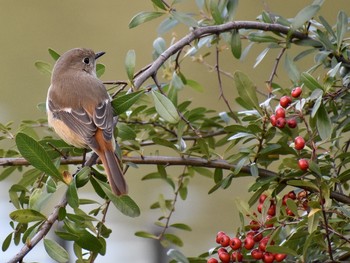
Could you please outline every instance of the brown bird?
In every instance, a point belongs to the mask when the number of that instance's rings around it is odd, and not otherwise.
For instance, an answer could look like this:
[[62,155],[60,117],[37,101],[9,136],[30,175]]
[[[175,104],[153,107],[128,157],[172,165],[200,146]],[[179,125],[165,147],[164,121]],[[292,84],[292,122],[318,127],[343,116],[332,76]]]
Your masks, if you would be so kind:
[[90,148],[98,155],[102,162],[106,171],[109,183],[113,192],[117,195],[127,194],[127,186],[122,171],[120,162],[115,153],[115,140],[113,134],[114,129],[113,114],[113,110],[111,104],[111,99],[102,81],[97,78],[96,73],[96,60],[106,52],[102,52],[96,53],[89,49],[79,48],[75,48],[64,53],[57,61],[52,72],[51,83],[48,91],[46,105],[49,125],[53,127],[56,133],[67,143],[79,148]]

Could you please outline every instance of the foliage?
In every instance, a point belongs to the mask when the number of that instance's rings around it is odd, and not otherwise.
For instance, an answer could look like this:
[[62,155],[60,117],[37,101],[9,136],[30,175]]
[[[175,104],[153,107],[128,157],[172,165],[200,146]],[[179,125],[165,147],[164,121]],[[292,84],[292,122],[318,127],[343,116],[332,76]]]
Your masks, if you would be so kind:
[[[162,35],[174,30],[179,23],[192,29],[192,33],[168,46],[161,36],[153,42],[153,63],[136,73],[136,51],[128,51],[125,60],[127,81],[117,81],[109,88],[114,97],[112,105],[119,116],[117,131],[118,142],[124,159],[131,168],[147,161],[142,155],[147,146],[154,145],[159,149],[168,148],[173,155],[164,158],[169,165],[183,164],[182,172],[177,175],[168,174],[166,163],[154,158],[155,172],[143,175],[143,180],[162,180],[173,192],[173,198],[167,200],[161,192],[150,208],[160,214],[155,224],[162,229],[158,235],[140,230],[137,236],[159,240],[165,247],[173,244],[180,248],[184,243],[177,234],[169,233],[169,229],[191,231],[191,227],[182,222],[171,222],[177,199],[187,200],[188,186],[195,174],[200,174],[214,181],[209,193],[222,189],[229,189],[231,182],[238,176],[256,176],[256,182],[248,189],[251,193],[250,202],[236,201],[241,214],[242,226],[235,234],[243,239],[251,227],[244,216],[259,223],[261,233],[271,238],[275,244],[269,244],[266,250],[275,253],[286,253],[288,262],[319,262],[348,260],[350,247],[348,229],[350,219],[348,191],[349,172],[346,168],[349,161],[350,99],[349,89],[350,71],[348,28],[348,17],[343,11],[339,12],[336,24],[332,25],[316,13],[321,9],[323,1],[317,0],[304,8],[292,19],[264,11],[254,22],[240,21],[233,22],[238,4],[237,0],[212,1],[208,0],[197,0],[198,12],[181,12],[176,9],[177,0],[170,4],[161,0],[152,0],[154,10],[137,13],[131,20],[129,26],[133,28],[151,20],[163,18],[157,32]],[[83,151],[68,145],[52,136],[40,136],[37,127],[46,130],[46,120],[23,121],[17,134],[12,133],[12,123],[0,124],[1,140],[15,140],[16,148],[0,149],[2,170],[0,177],[4,181],[12,172],[19,171],[24,176],[9,189],[9,196],[15,210],[10,214],[12,231],[4,241],[1,249],[6,250],[11,242],[25,245],[38,233],[44,237],[51,219],[61,221],[63,228],[55,232],[58,237],[74,242],[74,251],[78,262],[93,262],[97,256],[107,254],[106,241],[111,231],[106,225],[105,216],[111,203],[125,215],[134,217],[140,214],[137,204],[128,196],[114,197],[99,166],[86,166],[71,175],[66,170],[66,164],[81,164]],[[191,100],[181,99],[179,95],[184,89],[191,88],[200,93],[207,89],[199,81],[188,78],[180,65],[188,61],[203,62],[208,56],[215,58],[218,63],[212,67],[216,72],[220,95],[227,108],[226,112],[217,112],[204,106],[194,107]],[[257,44],[266,48],[256,57],[255,68],[275,49],[279,52],[264,90],[261,83],[254,84],[254,77],[240,71],[222,72],[219,61],[229,54],[242,61]],[[285,109],[286,119],[296,119],[297,128],[276,126],[270,118],[276,113],[281,96],[289,96],[294,87],[302,87],[302,95],[294,99]],[[261,218],[254,213],[254,205],[262,194],[267,194],[276,205],[276,215],[266,228],[266,206],[261,213]],[[42,213],[41,208],[61,186],[68,190],[50,219]],[[188,258],[177,249],[169,249],[168,256],[175,262],[206,262],[206,258],[217,253],[218,247],[197,257]],[[53,240],[44,239],[46,252],[58,262],[66,262],[69,254]],[[232,79],[232,85],[235,89],[235,102],[227,100],[221,78],[224,75]],[[81,199],[79,189],[89,183],[101,201]],[[282,200],[288,185],[297,193],[306,193],[298,202]],[[289,87],[282,87],[275,78],[276,72],[285,70],[291,83]],[[294,149],[294,139],[302,135],[307,146],[300,150]],[[51,74],[51,65],[45,62],[36,62],[37,69]],[[297,159],[306,159],[310,166],[306,169],[299,169]],[[313,55],[314,62],[309,69],[303,62]],[[58,60],[59,54],[50,48],[49,52],[54,60]],[[244,258],[252,260],[250,252],[243,250]],[[99,76],[104,73],[104,65],[98,65]],[[231,109],[234,102],[241,108],[238,112]],[[88,212],[83,207],[88,204],[95,207]],[[145,85],[144,81],[151,78],[154,84]],[[20,166],[29,163],[31,168],[24,170]],[[22,163],[13,158],[25,158]],[[224,177],[223,169],[230,170]],[[296,47],[301,51],[294,56]]]

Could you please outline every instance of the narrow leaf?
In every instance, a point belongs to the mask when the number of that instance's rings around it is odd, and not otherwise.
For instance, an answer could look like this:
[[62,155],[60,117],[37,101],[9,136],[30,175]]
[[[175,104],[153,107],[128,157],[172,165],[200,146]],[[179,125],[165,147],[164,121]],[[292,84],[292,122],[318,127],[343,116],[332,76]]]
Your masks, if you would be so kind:
[[48,51],[51,57],[56,61],[59,59],[60,55],[54,50],[50,48],[49,47]]
[[234,82],[236,87],[238,91],[239,96],[252,108],[254,108],[260,112],[258,113],[262,113],[260,108],[259,103],[256,92],[256,87],[248,77],[248,76],[243,73],[237,70],[234,74]]
[[326,140],[331,136],[332,132],[332,124],[329,116],[322,102],[317,112],[316,119],[317,117],[317,124],[316,122],[317,129],[322,140]]
[[27,223],[37,221],[47,220],[46,219],[45,215],[44,215],[39,212],[35,210],[29,209],[19,209],[21,210],[17,210],[10,213],[10,218],[15,221],[21,223]]
[[339,50],[340,50],[343,39],[345,34],[347,30],[348,24],[348,18],[345,12],[344,11],[340,11],[338,14],[337,21],[337,45]]
[[135,233],[135,237],[136,236],[144,238],[157,239],[157,235],[156,237],[155,235],[148,232],[143,231],[139,231]]
[[69,260],[69,255],[67,251],[61,246],[56,242],[52,240],[48,239],[44,239],[44,246],[46,251],[50,257],[56,261],[61,263],[66,262]]
[[151,92],[153,98],[156,110],[159,115],[165,120],[170,123],[177,123],[179,120],[179,116],[177,111],[174,105],[167,97],[160,93],[155,91]]
[[197,21],[190,15],[180,12],[176,11],[172,11],[171,14],[175,20],[179,21],[179,22],[191,27],[197,27],[198,25]]
[[36,61],[38,62],[34,62],[36,63],[34,64],[37,69],[42,73],[46,75],[49,75],[50,77],[52,70],[52,66],[48,63],[41,61]]
[[135,27],[141,24],[146,22],[157,18],[165,14],[162,12],[141,12],[137,14],[130,20],[129,27],[130,29]]
[[296,256],[297,258],[298,254],[298,253],[292,249],[288,247],[272,245],[270,246],[269,246],[265,249],[269,252],[276,253],[281,253],[289,255]]
[[175,249],[169,249],[169,251],[167,253],[168,256],[172,259],[179,263],[189,263],[189,260],[179,251]]
[[138,101],[138,100],[144,92],[142,90],[135,92],[119,96],[112,100],[112,106],[114,109],[116,114],[119,115],[127,111],[134,103]]
[[67,200],[69,205],[73,208],[78,208],[79,204],[79,200],[76,185],[75,180],[72,180],[70,184],[68,185],[67,196]]
[[287,72],[289,77],[294,83],[298,83],[300,79],[300,73],[293,61],[290,58],[287,53],[287,55],[285,57],[284,65],[285,69]]
[[238,30],[233,30],[231,40],[231,51],[235,58],[240,59],[242,51],[242,48],[240,35]]
[[303,72],[301,75],[301,80],[306,86],[308,88],[312,91],[318,89],[324,90],[323,86],[319,84],[319,82],[310,74],[306,72]]
[[303,25],[304,23],[308,21],[319,11],[320,7],[319,5],[311,5],[307,6],[298,12],[298,13],[293,20],[292,24],[292,28],[297,29]]
[[62,177],[60,173],[48,155],[43,147],[35,140],[31,137],[21,132],[17,134],[16,139],[17,148],[23,157],[36,168],[56,178],[57,179],[62,181]]
[[117,209],[125,215],[131,217],[136,217],[140,215],[140,210],[136,203],[127,195],[118,196],[114,195],[107,184],[99,180],[93,178],[92,180],[96,181],[101,188],[107,196],[110,199]]
[[134,72],[136,63],[136,55],[135,50],[129,50],[126,56],[125,61],[125,67],[127,74],[129,80],[132,81],[134,76]]

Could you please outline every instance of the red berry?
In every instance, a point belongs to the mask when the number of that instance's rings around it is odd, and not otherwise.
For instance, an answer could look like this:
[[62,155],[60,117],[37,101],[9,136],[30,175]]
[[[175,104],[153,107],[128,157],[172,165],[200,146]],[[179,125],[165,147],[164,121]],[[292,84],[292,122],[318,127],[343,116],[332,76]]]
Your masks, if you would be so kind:
[[293,200],[295,200],[296,199],[296,195],[294,191],[291,191],[288,193],[288,197]]
[[254,259],[259,260],[263,258],[263,252],[257,249],[253,249],[255,250],[252,250],[251,255]]
[[305,171],[309,168],[309,164],[308,160],[304,159],[299,159],[298,161],[298,165],[301,170]]
[[254,241],[253,237],[249,236],[247,236],[244,241],[244,246],[247,250],[251,250],[254,246],[255,245],[255,241]]
[[229,263],[230,261],[230,257],[229,253],[223,253],[225,252],[219,254],[219,258],[222,262],[223,263]]
[[265,194],[261,194],[259,198],[259,203],[262,203],[260,204],[264,203],[265,199],[266,201],[267,195]]
[[275,204],[271,204],[267,212],[267,214],[271,216],[275,216],[276,214],[276,205]]
[[218,263],[218,260],[214,258],[209,258],[207,261],[207,263]]
[[307,192],[304,190],[303,190],[299,192],[297,196],[298,199],[301,200],[307,197]]
[[291,97],[287,96],[284,96],[280,98],[280,103],[281,107],[286,108],[290,105],[292,101]]
[[276,121],[276,126],[281,129],[285,127],[286,123],[286,122],[285,118],[278,118]]
[[239,238],[235,237],[231,239],[229,244],[232,249],[235,250],[239,249],[241,247],[242,243],[242,242]]
[[289,119],[287,122],[288,127],[291,128],[295,128],[297,126],[297,122],[295,118],[291,118],[293,119]]
[[270,122],[272,126],[276,126],[276,119],[277,121],[276,115],[271,115],[270,118]]
[[260,242],[261,241],[263,237],[262,233],[256,233],[253,238],[255,242]]
[[242,262],[243,258],[243,254],[242,256],[241,252],[237,251],[234,251],[231,256],[232,257],[232,261],[235,262]]
[[230,237],[226,235],[222,235],[220,241],[220,245],[223,247],[227,247],[230,243]]
[[258,246],[261,251],[265,252],[267,245],[269,241],[269,237],[267,237],[269,236],[265,237],[259,242],[259,246]]
[[288,216],[295,216],[295,214],[288,208],[286,208],[286,212]]
[[262,213],[263,205],[263,203],[259,203],[257,207],[257,211],[260,213]]
[[272,263],[274,260],[274,256],[273,254],[269,252],[265,252],[263,256],[263,259],[262,259],[264,263]]
[[251,221],[250,222],[250,228],[255,231],[260,229],[260,225],[257,221],[253,220]]
[[279,253],[274,255],[274,259],[278,262],[280,262],[284,260],[287,256],[286,254]]
[[294,146],[296,150],[302,150],[305,146],[305,141],[303,137],[299,136],[297,136],[294,140]]
[[265,227],[269,228],[273,227],[273,223],[269,221],[274,217],[270,215],[267,215],[266,218],[265,223]]
[[278,107],[275,112],[276,119],[281,118],[285,118],[285,109],[281,107]]
[[222,247],[218,249],[218,254],[224,253],[228,253],[228,252],[224,247],[223,249]]
[[216,243],[220,244],[220,240],[222,235],[226,235],[225,232],[221,231],[219,231],[216,236]]
[[291,91],[291,95],[293,98],[297,98],[301,95],[302,91],[301,87],[296,87]]

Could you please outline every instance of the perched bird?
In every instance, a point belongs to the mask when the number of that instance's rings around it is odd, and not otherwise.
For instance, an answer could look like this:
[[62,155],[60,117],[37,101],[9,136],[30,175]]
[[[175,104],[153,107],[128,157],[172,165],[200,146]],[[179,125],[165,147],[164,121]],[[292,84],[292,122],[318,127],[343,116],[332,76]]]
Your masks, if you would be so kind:
[[64,53],[57,61],[52,72],[51,83],[48,91],[46,105],[49,125],[53,127],[56,133],[67,143],[79,148],[90,148],[98,155],[102,162],[106,171],[109,183],[111,188],[116,195],[120,195],[127,194],[127,187],[119,160],[115,153],[115,140],[113,134],[114,129],[113,114],[113,110],[111,104],[111,99],[102,81],[97,78],[96,73],[96,60],[106,52],[102,52],[96,53],[89,49],[81,48],[75,48]]

